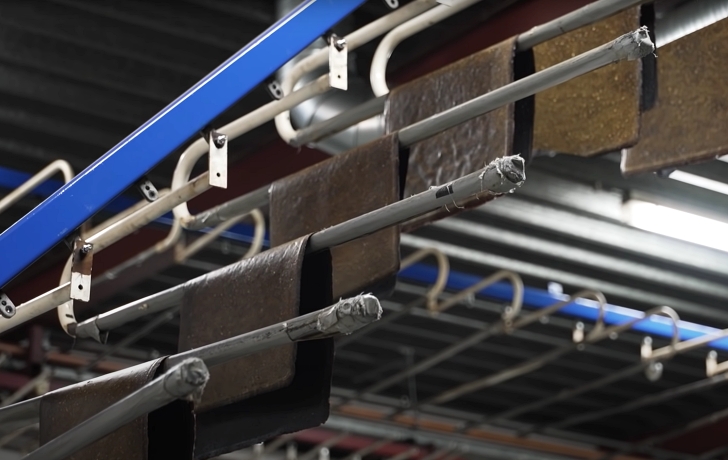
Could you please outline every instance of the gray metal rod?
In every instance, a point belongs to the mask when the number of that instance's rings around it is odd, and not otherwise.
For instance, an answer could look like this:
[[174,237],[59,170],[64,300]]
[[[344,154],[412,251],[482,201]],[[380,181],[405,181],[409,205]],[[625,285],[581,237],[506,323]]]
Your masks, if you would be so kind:
[[[431,189],[313,234],[306,249],[310,253],[342,244],[445,206],[452,205],[465,198],[487,191],[499,193],[506,193],[512,190],[525,180],[524,161],[517,155],[497,159],[482,170],[463,177],[441,187]],[[101,342],[103,333],[129,322],[155,312],[159,312],[179,304],[183,294],[183,285],[179,285],[89,319],[76,325],[75,333],[78,338],[93,338]]]
[[314,124],[308,126],[299,130],[296,136],[291,140],[290,144],[295,147],[299,147],[332,135],[344,130],[358,123],[380,114],[384,111],[387,99],[386,95],[371,99],[357,106],[327,120]]
[[486,417],[481,421],[477,423],[469,423],[465,430],[480,423],[497,423],[504,420],[511,419],[518,416],[550,405],[608,385],[615,382],[642,372],[648,364],[641,363],[636,365],[625,368],[615,373],[611,373],[601,378],[577,387],[561,391],[555,395],[504,411],[491,417]]
[[[367,293],[348,299],[344,299],[333,305],[317,311],[228,339],[171,356],[164,361],[165,369],[169,370],[189,359],[202,359],[208,367],[288,343],[305,340],[311,340],[351,333],[381,318],[381,307],[377,298]],[[38,418],[41,396],[30,400],[0,409],[0,422],[27,421],[34,424]],[[76,385],[84,385],[83,381]]]
[[[650,40],[646,28],[641,28],[636,31],[624,35],[609,43],[490,92],[402,129],[399,133],[399,142],[401,147],[407,147],[471,119],[569,80],[612,63],[626,59],[630,60],[639,59],[653,52],[655,47]],[[197,229],[218,224],[231,216],[247,213],[254,209],[268,204],[267,187],[265,187],[213,208],[195,217],[193,221],[186,224],[189,229]],[[349,114],[343,114],[328,121],[330,126],[343,126]],[[373,102],[366,109],[371,109],[381,102]],[[357,114],[367,113],[362,110]]]
[[202,359],[209,366],[215,366],[234,359],[288,343],[330,337],[340,334],[349,334],[370,323],[379,319],[381,315],[381,307],[377,298],[368,293],[340,301],[329,307],[257,330],[171,356],[164,362],[167,368],[192,357]]
[[618,61],[640,59],[652,53],[655,48],[649,37],[647,28],[643,27],[620,37],[606,44],[490,92],[409,126],[399,131],[399,142],[402,147],[407,147],[433,136],[438,133],[507,104],[515,102],[584,74]]
[[109,311],[91,318],[75,325],[75,330],[70,331],[78,338],[92,338],[100,342],[104,342],[105,333],[127,323],[151,314],[162,312],[177,306],[181,303],[184,291],[184,283]]
[[529,49],[544,42],[568,32],[601,20],[620,12],[630,7],[639,5],[645,3],[650,0],[600,0],[589,4],[572,12],[553,20],[533,28],[517,37],[517,48],[519,51]]
[[209,378],[209,373],[203,362],[198,359],[190,359],[180,363],[140,389],[72,428],[60,436],[50,441],[24,457],[24,460],[61,460],[135,419],[159,408],[177,399],[186,397],[191,394],[201,391]]
[[39,396],[34,398],[1,408],[0,409],[0,425],[3,425],[7,423],[26,421],[30,424],[37,422],[40,410],[41,396]]
[[265,186],[260,188],[194,216],[192,220],[185,222],[185,227],[189,230],[199,230],[208,227],[214,226],[230,219],[250,212],[255,209],[267,206],[269,198],[269,190],[270,186]]
[[448,184],[428,190],[315,233],[309,238],[308,252],[314,252],[339,245],[411,219],[435,210],[443,206],[456,206],[457,202],[484,192],[507,193],[514,189],[525,180],[524,161],[520,156],[509,156],[496,159],[484,169],[462,177]]
[[79,373],[93,369],[101,361],[110,356],[114,355],[117,351],[130,345],[149,334],[155,329],[173,319],[176,313],[176,309],[161,314],[156,317],[143,326],[132,333],[125,336],[125,337],[105,351],[101,353],[95,358],[87,364],[76,371]]
[[634,410],[646,406],[661,403],[679,397],[707,389],[728,382],[728,374],[720,374],[713,377],[694,382],[640,398],[622,405],[588,413],[566,419],[556,423],[534,429],[533,431],[545,431],[549,429],[562,428],[595,420],[609,416]]
[[398,311],[392,312],[383,316],[380,320],[366,328],[359,331],[357,333],[342,337],[336,341],[336,348],[338,350],[351,343],[386,325],[395,321],[400,318],[407,316],[414,308],[418,308],[426,304],[426,297],[421,297],[405,305]]

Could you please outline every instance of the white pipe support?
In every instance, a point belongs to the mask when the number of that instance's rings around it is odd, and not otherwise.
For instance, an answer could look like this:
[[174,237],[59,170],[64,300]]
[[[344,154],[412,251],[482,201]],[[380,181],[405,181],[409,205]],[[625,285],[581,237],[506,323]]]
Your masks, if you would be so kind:
[[38,186],[59,172],[63,175],[64,183],[71,181],[75,175],[71,166],[66,160],[56,160],[49,164],[44,168],[14,190],[0,200],[0,214],[24,197]]
[[[437,0],[416,0],[372,22],[344,37],[350,52],[392,29],[434,7],[438,4]],[[327,64],[330,51],[326,48],[317,51],[296,63],[285,75],[280,85],[284,95],[290,94],[299,80],[305,75]],[[290,144],[297,134],[291,123],[290,112],[288,110],[275,117],[275,125],[280,136],[286,143]]]
[[[272,120],[277,115],[284,111],[292,108],[307,100],[324,93],[330,89],[330,82],[327,74],[294,92],[288,94],[279,100],[272,101],[226,125],[216,131],[227,136],[228,142]],[[202,137],[191,144],[180,157],[174,172],[172,184],[172,190],[180,189],[187,183],[194,167],[198,160],[208,153],[209,147],[206,141]],[[187,229],[187,224],[195,218],[190,214],[187,204],[183,202],[175,207],[173,211],[176,219],[180,220],[183,227]]]
[[386,81],[386,70],[388,62],[395,48],[404,40],[432,26],[477,3],[482,0],[460,0],[455,2],[450,6],[441,4],[398,26],[390,31],[382,40],[376,50],[372,59],[370,74],[370,83],[375,96],[379,97],[389,93],[389,88]]

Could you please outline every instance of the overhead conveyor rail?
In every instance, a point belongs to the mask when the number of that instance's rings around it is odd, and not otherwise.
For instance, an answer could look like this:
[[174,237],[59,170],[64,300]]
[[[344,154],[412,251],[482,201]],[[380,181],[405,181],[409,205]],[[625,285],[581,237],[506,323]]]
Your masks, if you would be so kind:
[[19,273],[126,189],[195,133],[199,132],[208,123],[328,30],[362,4],[366,0],[307,0],[293,10],[256,39],[244,47],[202,80],[82,172],[0,236],[0,252],[3,256],[3,262],[0,266],[0,286],[4,286]]

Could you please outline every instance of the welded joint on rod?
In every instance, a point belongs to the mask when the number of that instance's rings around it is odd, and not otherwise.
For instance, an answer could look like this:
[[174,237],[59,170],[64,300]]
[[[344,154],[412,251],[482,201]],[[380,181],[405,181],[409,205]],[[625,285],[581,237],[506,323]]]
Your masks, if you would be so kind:
[[167,393],[179,399],[185,399],[194,402],[199,402],[210,376],[209,372],[203,360],[196,358],[188,358],[167,372],[164,377],[164,388]]

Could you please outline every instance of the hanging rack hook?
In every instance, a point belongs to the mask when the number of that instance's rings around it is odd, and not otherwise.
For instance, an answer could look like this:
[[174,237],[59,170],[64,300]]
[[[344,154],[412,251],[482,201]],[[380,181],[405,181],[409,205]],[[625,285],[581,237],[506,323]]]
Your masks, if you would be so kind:
[[423,248],[411,254],[401,261],[400,269],[403,270],[413,265],[428,256],[432,256],[436,259],[438,266],[438,274],[435,282],[425,296],[427,300],[427,308],[432,313],[436,313],[438,309],[438,305],[439,297],[445,289],[450,271],[449,261],[446,255],[437,249],[433,248]]
[[631,326],[652,316],[658,315],[666,317],[671,320],[673,332],[670,345],[661,349],[652,351],[652,340],[644,341],[641,348],[641,359],[645,362],[669,359],[676,354],[678,345],[680,338],[679,324],[680,320],[678,313],[673,308],[666,306],[661,306],[647,311],[643,318],[627,323]]
[[451,307],[499,281],[506,280],[510,281],[513,288],[513,294],[511,304],[507,306],[502,315],[507,331],[511,328],[513,321],[519,314],[521,310],[523,302],[524,285],[520,276],[512,271],[505,270],[501,270],[473,285],[463,290],[436,306],[435,313],[441,312]]

